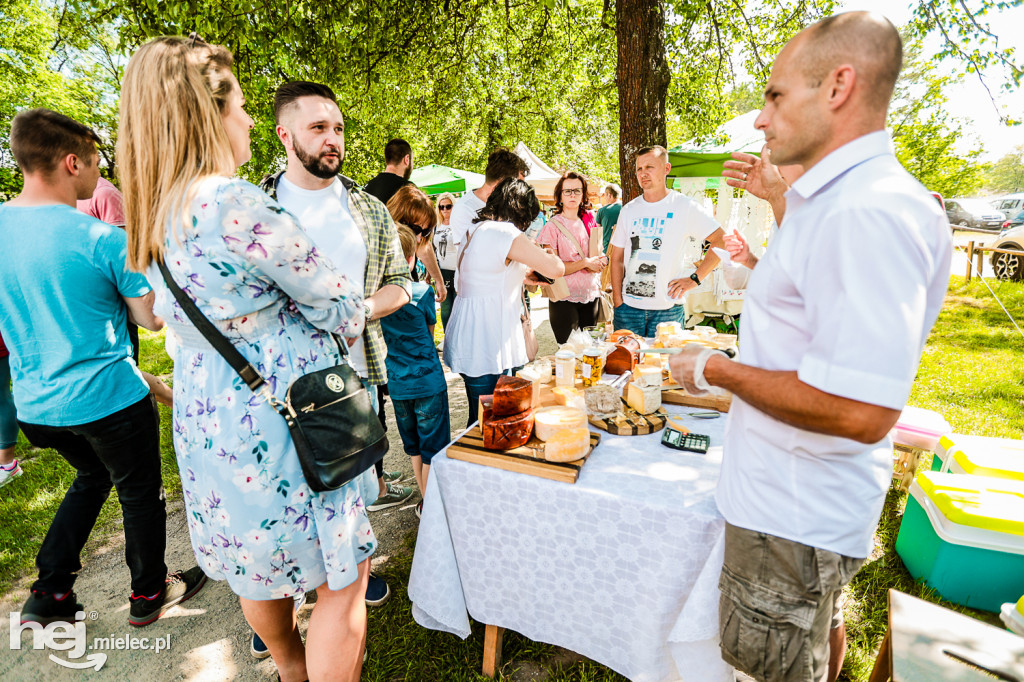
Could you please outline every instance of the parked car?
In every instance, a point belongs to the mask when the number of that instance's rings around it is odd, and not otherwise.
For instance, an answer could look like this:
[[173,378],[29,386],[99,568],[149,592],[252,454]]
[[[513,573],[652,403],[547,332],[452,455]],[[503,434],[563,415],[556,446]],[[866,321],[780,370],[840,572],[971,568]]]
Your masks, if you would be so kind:
[[1024,193],[1016,193],[995,198],[988,203],[995,209],[1002,212],[1008,216],[1015,214],[1019,211],[1024,209]]
[[[1002,231],[990,246],[999,249],[1021,251],[1021,255],[993,253],[991,257],[991,263],[996,277],[1001,280],[1009,280],[1024,281],[1024,223],[1023,223]],[[1023,212],[1017,217],[1024,216]]]
[[1004,214],[995,210],[982,199],[957,199],[946,201],[946,213],[951,226],[957,225],[970,228],[998,230],[1006,219]]
[[[1005,221],[1002,225],[1002,229],[1003,231],[1007,230],[1012,227],[1019,225],[1024,224],[1024,209],[1012,217]],[[1011,214],[1007,214],[1008,216]]]

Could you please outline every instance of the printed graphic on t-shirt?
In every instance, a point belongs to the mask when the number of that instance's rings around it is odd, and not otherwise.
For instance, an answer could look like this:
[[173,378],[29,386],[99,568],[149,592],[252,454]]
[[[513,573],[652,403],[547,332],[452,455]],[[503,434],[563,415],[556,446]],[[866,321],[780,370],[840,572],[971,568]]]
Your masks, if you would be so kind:
[[[674,212],[667,212],[663,218],[646,217],[635,220],[630,227],[630,257],[626,269],[626,283],[624,294],[640,298],[655,298],[657,290],[658,271],[662,256],[662,248],[666,226],[671,224]],[[692,236],[686,236],[682,252],[689,252],[697,240]],[[677,265],[673,262],[672,254],[668,254],[669,260],[662,266],[672,270]]]

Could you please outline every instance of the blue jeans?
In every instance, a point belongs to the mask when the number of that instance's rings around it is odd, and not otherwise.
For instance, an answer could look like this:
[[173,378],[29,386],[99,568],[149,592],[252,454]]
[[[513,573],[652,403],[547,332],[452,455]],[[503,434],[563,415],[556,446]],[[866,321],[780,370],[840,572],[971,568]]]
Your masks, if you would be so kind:
[[447,388],[432,396],[407,400],[392,398],[397,427],[406,452],[410,456],[420,456],[423,464],[429,465],[433,456],[447,445],[451,441],[449,408]]
[[166,521],[159,446],[159,419],[154,398],[149,395],[133,405],[93,422],[77,426],[59,427],[20,423],[21,429],[32,445],[54,449],[78,472],[58,509],[37,555],[38,578],[32,586],[33,590],[50,593],[69,592],[81,567],[80,555],[112,486],[116,487],[122,511],[125,540],[125,559],[130,571],[132,592],[137,595],[151,595],[161,591],[168,572],[164,560]]
[[18,433],[17,414],[12,395],[9,356],[0,357],[0,450],[12,448],[16,445]]
[[460,374],[464,381],[468,402],[468,415],[467,428],[479,419],[478,409],[480,396],[493,394],[497,381],[501,375],[512,375],[522,367],[517,367],[505,371],[501,374],[490,374],[477,377],[471,377],[464,374]]
[[657,333],[657,324],[665,322],[677,322],[682,326],[685,321],[684,306],[676,305],[667,310],[645,310],[634,308],[624,303],[614,308],[614,326],[618,329],[627,329],[642,337],[648,338],[655,337]]

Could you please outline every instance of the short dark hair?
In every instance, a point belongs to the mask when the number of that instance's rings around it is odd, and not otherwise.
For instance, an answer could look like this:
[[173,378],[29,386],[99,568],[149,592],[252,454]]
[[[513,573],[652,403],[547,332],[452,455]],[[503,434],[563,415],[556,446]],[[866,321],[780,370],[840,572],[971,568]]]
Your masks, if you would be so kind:
[[313,96],[325,98],[337,103],[337,99],[333,90],[325,85],[308,81],[291,81],[283,84],[276,89],[274,97],[274,114],[276,123],[280,123],[282,112],[302,97]]
[[661,158],[665,163],[669,163],[669,156],[667,151],[663,146],[657,145],[644,147],[637,151],[635,159],[647,154],[653,153],[657,158]]
[[537,217],[541,209],[540,203],[533,188],[523,180],[513,177],[502,180],[492,191],[484,208],[480,209],[473,222],[477,223],[489,220],[512,223],[519,230],[525,232]]
[[560,177],[554,189],[554,194],[556,205],[555,213],[558,214],[562,213],[564,209],[562,202],[562,192],[564,181],[572,179],[579,180],[582,184],[582,197],[581,202],[578,207],[578,216],[581,220],[585,214],[588,201],[588,184],[586,179],[583,175],[573,171],[568,171]]
[[507,178],[518,178],[519,174],[528,175],[529,167],[523,159],[511,150],[503,147],[495,150],[488,156],[485,174],[485,183],[498,182]]
[[412,154],[411,146],[404,140],[399,138],[395,138],[387,142],[384,152],[385,160],[386,164],[391,165],[401,163],[405,156]]
[[96,146],[101,140],[91,128],[69,117],[45,108],[36,108],[23,111],[16,115],[12,122],[9,141],[14,158],[23,173],[43,172],[48,173],[54,170],[62,158],[73,153],[87,162],[96,152]]

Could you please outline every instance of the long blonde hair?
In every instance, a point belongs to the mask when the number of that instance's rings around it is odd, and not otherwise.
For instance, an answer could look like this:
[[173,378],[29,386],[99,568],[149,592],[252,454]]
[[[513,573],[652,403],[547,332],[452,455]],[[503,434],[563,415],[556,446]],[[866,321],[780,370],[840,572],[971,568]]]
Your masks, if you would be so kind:
[[175,235],[187,228],[185,222],[192,188],[196,180],[213,175],[232,176],[236,170],[230,143],[222,123],[221,112],[226,106],[233,85],[230,79],[233,57],[227,49],[198,40],[164,36],[147,42],[131,58],[125,70],[121,93],[117,150],[119,173],[124,200],[128,245],[127,264],[130,269],[142,273],[154,260],[161,261],[169,223],[176,215],[181,217],[170,228]]

